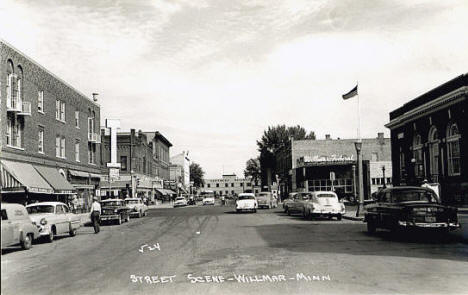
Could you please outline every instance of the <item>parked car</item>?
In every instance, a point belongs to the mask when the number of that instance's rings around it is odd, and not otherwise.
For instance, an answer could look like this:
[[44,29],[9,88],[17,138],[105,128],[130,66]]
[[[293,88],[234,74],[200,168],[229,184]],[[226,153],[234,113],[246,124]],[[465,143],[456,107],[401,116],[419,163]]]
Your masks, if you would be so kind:
[[26,250],[31,248],[33,240],[39,238],[39,231],[37,226],[32,221],[25,207],[21,204],[1,203],[1,214],[2,218],[1,223],[1,249],[10,246],[20,244],[22,248]]
[[288,201],[286,209],[286,213],[289,215],[298,213],[303,214],[305,205],[303,203],[308,202],[311,196],[311,193],[305,192],[298,192],[292,195],[292,200]]
[[126,198],[125,200],[126,206],[130,209],[129,213],[130,217],[135,216],[139,218],[140,218],[147,215],[147,212],[148,208],[140,198]]
[[294,197],[299,193],[295,192],[291,192],[293,193],[289,193],[288,198],[284,200],[283,201],[283,209],[286,214],[288,211],[289,206],[294,202]]
[[258,204],[254,194],[252,193],[240,193],[238,197],[236,203],[236,212],[247,211],[257,212],[256,211],[258,207]]
[[180,196],[182,197],[177,197],[175,200],[173,207],[175,208],[176,207],[187,206],[187,201],[184,197]]
[[336,217],[339,221],[346,212],[344,203],[339,201],[337,194],[331,191],[316,191],[310,193],[307,201],[302,202],[303,206],[302,214],[304,218],[310,219],[316,217],[325,216],[329,218]]
[[27,205],[26,208],[33,222],[35,223],[39,230],[39,237],[45,238],[48,242],[52,242],[57,235],[68,234],[73,237],[81,225],[81,220],[79,216],[70,212],[69,207],[65,204],[61,202],[41,202]]
[[386,188],[381,190],[376,194],[374,202],[364,207],[366,211],[364,220],[367,224],[367,229],[369,233],[374,233],[377,228],[381,228],[393,230],[408,229],[424,229],[449,231],[460,227],[457,215],[457,208],[442,205],[440,200],[433,190],[428,188],[405,186],[401,187]]
[[276,208],[278,205],[277,200],[271,192],[261,192],[257,194],[256,197],[258,204],[258,208],[268,208],[268,209],[272,208]]
[[102,201],[101,202],[101,217],[100,215],[101,222],[107,222],[109,221],[114,222],[120,225],[122,223],[126,221],[127,223],[130,219],[130,209],[126,205],[125,201],[120,199],[107,199]]
[[211,196],[206,196],[208,197],[204,197],[202,201],[202,204],[205,205],[215,205],[215,198]]

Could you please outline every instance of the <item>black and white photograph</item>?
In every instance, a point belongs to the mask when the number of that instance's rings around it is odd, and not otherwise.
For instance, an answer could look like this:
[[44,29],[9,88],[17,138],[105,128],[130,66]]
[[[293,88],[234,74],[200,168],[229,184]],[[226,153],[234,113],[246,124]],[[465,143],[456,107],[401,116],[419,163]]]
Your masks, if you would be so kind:
[[0,0],[0,190],[1,212],[1,295],[176,294],[468,294],[468,0]]

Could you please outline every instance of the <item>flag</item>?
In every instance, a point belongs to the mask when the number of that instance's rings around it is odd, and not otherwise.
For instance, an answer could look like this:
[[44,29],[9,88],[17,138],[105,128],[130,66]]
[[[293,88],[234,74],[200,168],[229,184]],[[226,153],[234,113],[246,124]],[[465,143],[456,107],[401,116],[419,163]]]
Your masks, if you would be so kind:
[[347,93],[341,96],[345,100],[355,96],[358,95],[358,85],[356,85],[352,90]]

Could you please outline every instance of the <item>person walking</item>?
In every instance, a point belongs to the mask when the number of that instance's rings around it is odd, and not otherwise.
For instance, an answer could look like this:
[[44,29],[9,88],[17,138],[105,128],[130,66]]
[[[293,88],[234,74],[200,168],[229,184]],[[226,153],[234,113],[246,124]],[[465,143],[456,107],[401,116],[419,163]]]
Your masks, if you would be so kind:
[[91,221],[93,225],[95,233],[99,233],[100,229],[100,224],[101,206],[99,202],[97,197],[93,197],[93,202],[91,206]]

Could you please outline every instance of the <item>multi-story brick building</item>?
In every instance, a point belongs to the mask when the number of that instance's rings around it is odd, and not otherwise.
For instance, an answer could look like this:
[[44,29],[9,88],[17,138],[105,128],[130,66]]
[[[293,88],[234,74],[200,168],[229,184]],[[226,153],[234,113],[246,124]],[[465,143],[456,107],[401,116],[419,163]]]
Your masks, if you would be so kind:
[[100,143],[99,129],[100,115],[100,106],[96,103],[10,45],[0,41],[0,115],[1,129],[0,144],[2,200],[25,202],[32,200],[59,199],[65,200],[77,195],[79,204],[86,206],[95,191],[95,187],[99,183],[100,161],[98,152]]
[[190,160],[188,156],[188,152],[183,151],[175,156],[170,157],[170,163],[171,161],[170,170],[170,180],[176,183],[178,188],[182,189],[185,193],[190,191]]
[[455,205],[468,205],[468,73],[457,77],[413,99],[397,109],[390,112],[390,122],[385,126],[391,129],[393,176],[395,185],[419,185],[425,179],[432,183],[440,184],[440,195],[444,203]]
[[[276,164],[280,193],[283,198],[290,192],[294,191],[334,190],[340,195],[357,196],[357,162],[355,146],[356,139],[333,139],[327,134],[325,140],[291,140],[290,144],[281,150]],[[383,133],[378,133],[377,138],[370,138],[362,139],[362,148],[364,191],[366,197],[383,185],[392,183],[392,170],[389,138],[384,138]],[[335,180],[330,180],[330,172],[334,172]]]
[[[132,130],[129,132],[117,132],[117,160],[121,163],[119,179],[109,183],[106,165],[110,160],[110,136],[103,131],[102,136],[101,163],[103,176],[100,187],[102,194],[108,197],[125,197],[131,195],[147,198],[151,201],[154,201],[156,191],[162,191],[164,194],[169,193],[163,190],[163,181],[168,180],[166,172],[159,159],[166,159],[165,152],[169,153],[170,142],[166,139],[158,132],[145,132]],[[167,142],[164,149],[156,144],[157,141],[162,141],[161,136]]]
[[218,179],[204,179],[204,191],[213,191],[217,195],[237,195],[244,192],[250,192],[257,193],[261,191],[260,186],[255,185],[250,179],[244,178],[239,178],[234,174],[228,174],[226,175],[222,175],[222,178]]

